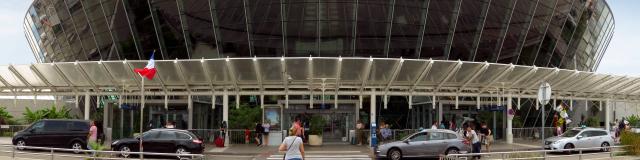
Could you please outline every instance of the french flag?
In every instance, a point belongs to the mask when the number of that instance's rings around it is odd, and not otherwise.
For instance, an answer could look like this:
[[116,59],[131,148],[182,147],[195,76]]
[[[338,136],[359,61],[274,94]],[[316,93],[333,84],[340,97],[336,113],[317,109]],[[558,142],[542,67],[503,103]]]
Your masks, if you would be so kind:
[[134,69],[134,72],[138,73],[139,75],[148,78],[146,79],[152,80],[157,71],[155,67],[154,55],[155,51],[154,51],[151,56],[147,64],[144,68],[138,68]]

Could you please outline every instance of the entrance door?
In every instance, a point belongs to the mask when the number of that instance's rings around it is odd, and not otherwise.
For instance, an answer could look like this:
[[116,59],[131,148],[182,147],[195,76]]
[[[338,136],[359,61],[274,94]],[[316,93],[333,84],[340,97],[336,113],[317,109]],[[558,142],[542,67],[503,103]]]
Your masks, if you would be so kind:
[[300,105],[294,105],[290,104],[289,108],[283,110],[283,123],[285,129],[287,129],[291,126],[295,119],[300,119],[305,128],[307,135],[309,130],[310,121],[314,116],[318,116],[322,117],[325,121],[322,127],[323,132],[322,136],[323,138],[323,142],[334,143],[347,143],[349,130],[353,130],[355,127],[355,105],[351,105],[347,104],[343,105],[342,104],[337,108],[332,106],[328,107],[319,107],[309,108],[308,105],[298,104]]

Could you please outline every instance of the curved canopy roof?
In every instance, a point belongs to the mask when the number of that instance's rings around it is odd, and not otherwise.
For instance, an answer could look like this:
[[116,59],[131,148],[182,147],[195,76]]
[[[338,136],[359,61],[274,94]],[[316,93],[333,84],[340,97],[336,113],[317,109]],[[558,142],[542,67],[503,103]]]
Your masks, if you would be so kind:
[[[554,97],[559,99],[622,100],[640,100],[640,78],[552,68],[490,63],[436,60],[387,58],[291,57],[277,58],[242,58],[163,60],[156,60],[157,73],[156,78],[144,82],[146,95],[219,95],[223,94],[256,95],[296,95],[325,94],[354,95],[371,94],[397,96],[425,96],[429,95],[448,96],[491,96],[510,93],[516,97],[535,98],[540,82],[548,82],[552,87]],[[17,95],[76,95],[80,94],[103,95],[118,95],[123,94],[140,95],[141,78],[133,72],[133,68],[143,68],[147,62],[143,60],[126,61],[104,61],[66,62],[0,66],[0,95],[10,96]]]

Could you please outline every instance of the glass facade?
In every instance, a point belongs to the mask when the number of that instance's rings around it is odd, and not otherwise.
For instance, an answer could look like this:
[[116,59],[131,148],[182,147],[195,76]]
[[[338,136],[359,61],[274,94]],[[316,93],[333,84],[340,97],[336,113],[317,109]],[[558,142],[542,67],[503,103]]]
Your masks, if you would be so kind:
[[38,62],[51,62],[101,60],[146,59],[155,49],[157,59],[188,59],[238,57],[308,57],[373,57],[434,59],[505,63],[590,71],[596,70],[612,36],[615,27],[612,13],[605,0],[475,0],[471,1],[455,0],[369,0],[365,1],[351,0],[147,0],[35,0],[27,12],[23,26],[26,37]]

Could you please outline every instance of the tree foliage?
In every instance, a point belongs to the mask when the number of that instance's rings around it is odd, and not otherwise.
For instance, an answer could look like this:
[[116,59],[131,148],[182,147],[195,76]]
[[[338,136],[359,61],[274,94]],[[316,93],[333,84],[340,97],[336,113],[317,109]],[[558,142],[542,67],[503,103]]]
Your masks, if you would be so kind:
[[309,134],[312,135],[322,135],[323,133],[324,125],[326,124],[326,120],[320,115],[313,115],[310,121],[310,130]]
[[259,123],[261,120],[262,109],[261,108],[256,106],[252,106],[248,104],[241,104],[239,108],[235,108],[235,107],[229,109],[229,117],[228,128],[233,129],[242,129],[247,128],[251,129],[256,124],[254,123]]
[[70,113],[70,109],[66,109],[65,107],[57,108],[54,106],[49,107],[51,108],[45,108],[33,111],[28,107],[26,107],[26,111],[23,113],[25,122],[30,123],[32,123],[42,119],[70,119],[74,118]]
[[18,123],[13,119],[14,117],[8,112],[6,107],[0,107],[0,117],[1,121],[0,123],[5,124],[13,125]]

